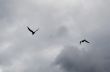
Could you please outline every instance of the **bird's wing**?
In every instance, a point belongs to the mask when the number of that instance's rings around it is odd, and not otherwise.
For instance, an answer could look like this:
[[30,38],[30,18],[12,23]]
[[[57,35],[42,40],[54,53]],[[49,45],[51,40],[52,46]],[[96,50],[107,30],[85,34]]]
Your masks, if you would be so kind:
[[87,41],[87,43],[91,43],[89,42]]
[[33,32],[28,26],[27,27],[30,32]]
[[39,30],[39,28],[35,31],[35,32]]
[[88,42],[86,39],[85,42],[89,43],[91,42]]

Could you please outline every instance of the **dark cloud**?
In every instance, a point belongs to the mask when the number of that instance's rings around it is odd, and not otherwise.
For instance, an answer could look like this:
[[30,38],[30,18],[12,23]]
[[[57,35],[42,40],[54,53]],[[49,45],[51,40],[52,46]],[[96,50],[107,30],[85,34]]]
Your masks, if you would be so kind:
[[57,57],[56,61],[56,65],[60,65],[60,69],[64,70],[64,72],[86,72],[84,71],[91,72],[98,72],[96,71],[104,72],[108,72],[110,71],[109,67],[110,65],[110,59],[109,50],[110,52],[109,46],[110,48],[109,44],[109,40],[106,40],[105,37],[103,41],[105,42],[102,42],[102,40],[103,36],[100,40],[97,41],[99,42],[95,42],[92,46],[86,48],[89,48],[87,49],[80,49],[76,47],[72,46],[66,46],[59,56]]
[[[98,6],[94,6],[94,8],[89,10],[91,11],[87,13],[89,14],[85,14],[81,13],[81,15],[77,16],[76,21],[79,25],[79,27],[80,27],[82,31],[81,32],[82,36],[85,36],[85,33],[91,42],[88,46],[84,46],[84,48],[80,49],[77,47],[71,46],[71,44],[68,48],[67,45],[61,53],[56,60],[56,64],[61,66],[61,68],[59,69],[61,69],[65,72],[109,72],[110,70],[109,68],[110,64],[110,57],[109,53],[110,49],[110,40],[109,27],[108,29],[109,23],[110,23],[108,19],[109,19],[109,15],[110,15],[108,12],[110,11],[108,7],[109,7],[108,5],[109,1],[105,2],[104,0],[103,3],[102,3]],[[89,25],[91,25],[90,27],[94,30],[87,31],[89,27]],[[92,26],[93,24],[93,28]]]

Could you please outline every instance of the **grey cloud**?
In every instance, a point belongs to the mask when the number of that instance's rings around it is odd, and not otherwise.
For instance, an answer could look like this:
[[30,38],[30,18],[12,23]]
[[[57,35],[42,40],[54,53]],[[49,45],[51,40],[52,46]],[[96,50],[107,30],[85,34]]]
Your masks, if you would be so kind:
[[[5,0],[1,0],[0,3],[0,29],[1,27],[0,33],[3,35],[0,35],[0,47],[4,47],[1,45],[4,44],[4,45],[8,42],[12,44],[11,46],[7,47],[7,49],[2,52],[1,50],[0,53],[0,60],[1,58],[0,64],[3,68],[4,72],[19,72],[17,71],[23,72],[28,71],[37,72],[35,71],[44,72],[72,72],[74,71],[83,72],[87,71],[92,72],[100,71],[99,72],[109,71],[109,61],[105,58],[109,58],[109,36],[109,1],[107,2],[103,1],[101,2],[97,0],[97,2],[94,0],[90,2],[87,2],[84,0],[83,4],[78,0],[80,2],[76,2],[77,5],[73,5],[71,1],[69,0],[69,2],[64,1],[58,2],[58,4],[51,1],[50,2],[46,1],[45,3],[41,1],[37,0],[34,3],[34,0],[30,1],[31,0],[18,0],[20,1],[14,0],[9,0],[11,1]],[[42,56],[42,52],[44,49],[48,49],[48,47],[55,46],[60,46],[58,45],[64,46],[64,49],[55,61],[56,65],[52,64],[55,62],[51,62],[51,59],[47,60],[45,56]],[[75,48],[74,45],[78,43],[79,43],[79,40],[84,37],[88,37],[87,38],[94,43],[87,47],[84,48],[88,48],[88,52],[81,50],[76,46]],[[39,27],[40,28],[39,32],[36,33],[35,36],[31,36],[31,35],[26,28],[27,25],[35,29]],[[57,65],[61,66],[61,68],[57,67]]]
[[[103,1],[100,6],[94,6],[94,7],[91,11],[86,14],[80,13],[80,15],[75,17],[78,17],[74,19],[77,19],[75,20],[78,25],[79,23],[79,27],[80,27],[82,31],[81,32],[82,36],[86,34],[89,39],[90,39],[91,43],[86,47],[85,45],[84,49],[80,49],[77,47],[72,46],[70,45],[69,47],[65,47],[65,48],[61,53],[56,60],[56,64],[61,66],[61,69],[65,72],[109,72],[110,70],[109,68],[110,64],[110,57],[109,53],[110,49],[109,50],[110,44],[109,45],[110,41],[110,37],[109,30],[108,26],[109,28],[109,23],[110,23],[108,19],[109,19],[109,15],[110,15],[108,12],[110,11],[109,8],[109,1]],[[91,25],[90,27],[94,30],[92,31],[87,31],[89,27],[89,23]],[[86,50],[88,51],[85,51]]]
[[98,48],[98,42],[94,48],[94,45],[93,45],[89,47],[86,48],[88,48],[87,52],[85,49],[80,49],[76,47],[72,46],[66,46],[59,56],[57,57],[56,61],[56,65],[60,65],[60,69],[64,71],[65,72],[86,72],[84,71],[93,72],[98,72],[96,71],[104,72],[108,72],[110,71],[109,69],[110,63],[109,59],[110,59],[109,51],[110,51],[109,47],[109,43],[107,46],[102,44],[102,46],[100,43]]
[[[48,8],[48,6],[43,7],[41,6],[35,7],[26,1],[23,1],[25,3],[22,3],[22,1],[17,1],[13,1],[13,0],[9,2],[8,1],[4,1],[4,4],[0,7],[3,7],[4,10],[1,11],[5,11],[1,13],[2,17],[0,21],[1,23],[1,29],[2,31],[0,33],[2,34],[0,39],[2,40],[1,43],[6,44],[6,42],[8,42],[12,43],[12,46],[10,46],[5,50],[2,52],[1,50],[0,57],[1,59],[0,64],[3,68],[3,70],[4,72],[8,72],[27,71],[33,71],[33,72],[38,70],[39,66],[43,66],[45,67],[48,65],[49,61],[48,61],[40,55],[38,54],[37,56],[37,52],[42,51],[42,50],[51,46],[51,43],[47,40],[46,39],[48,36],[48,34],[52,34],[51,29],[54,30],[56,25],[53,23],[55,22],[53,18],[52,17],[53,11],[51,7]],[[34,28],[39,27],[40,27],[40,34],[39,32],[34,36],[31,35],[28,31],[26,27],[28,25],[34,27]],[[24,53],[25,55],[26,53],[26,57],[30,57],[25,59]],[[57,32],[59,32],[59,29],[58,31],[56,30],[56,35],[58,35]],[[41,9],[39,10],[37,12],[37,9]],[[9,5],[7,4],[8,2],[9,4]],[[6,11],[6,15],[5,13]],[[0,47],[2,47],[1,45]],[[44,11],[46,12],[43,12]],[[38,23],[40,24],[37,24]],[[32,24],[34,25],[31,25]],[[14,28],[16,29],[13,29]],[[65,31],[65,28],[64,29]],[[11,29],[13,30],[10,30]],[[19,64],[20,63],[22,64]]]

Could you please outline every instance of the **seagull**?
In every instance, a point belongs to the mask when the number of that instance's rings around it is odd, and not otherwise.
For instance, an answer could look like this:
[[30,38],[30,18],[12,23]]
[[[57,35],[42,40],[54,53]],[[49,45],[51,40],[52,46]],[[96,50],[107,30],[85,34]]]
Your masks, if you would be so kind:
[[85,39],[83,40],[81,40],[80,43],[81,45],[82,42],[91,43]]
[[35,31],[31,30],[27,25],[28,30],[32,33],[32,35],[36,34],[34,33],[39,30],[39,28]]

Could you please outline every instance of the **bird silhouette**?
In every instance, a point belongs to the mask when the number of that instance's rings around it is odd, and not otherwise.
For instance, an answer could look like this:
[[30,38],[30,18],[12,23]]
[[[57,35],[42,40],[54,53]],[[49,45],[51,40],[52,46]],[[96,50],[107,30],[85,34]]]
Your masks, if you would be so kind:
[[32,30],[27,26],[28,30],[32,33],[32,35],[36,34],[34,33],[40,29],[38,27],[38,29],[34,31]]
[[85,39],[83,40],[81,40],[80,43],[81,45],[82,42],[91,43]]

